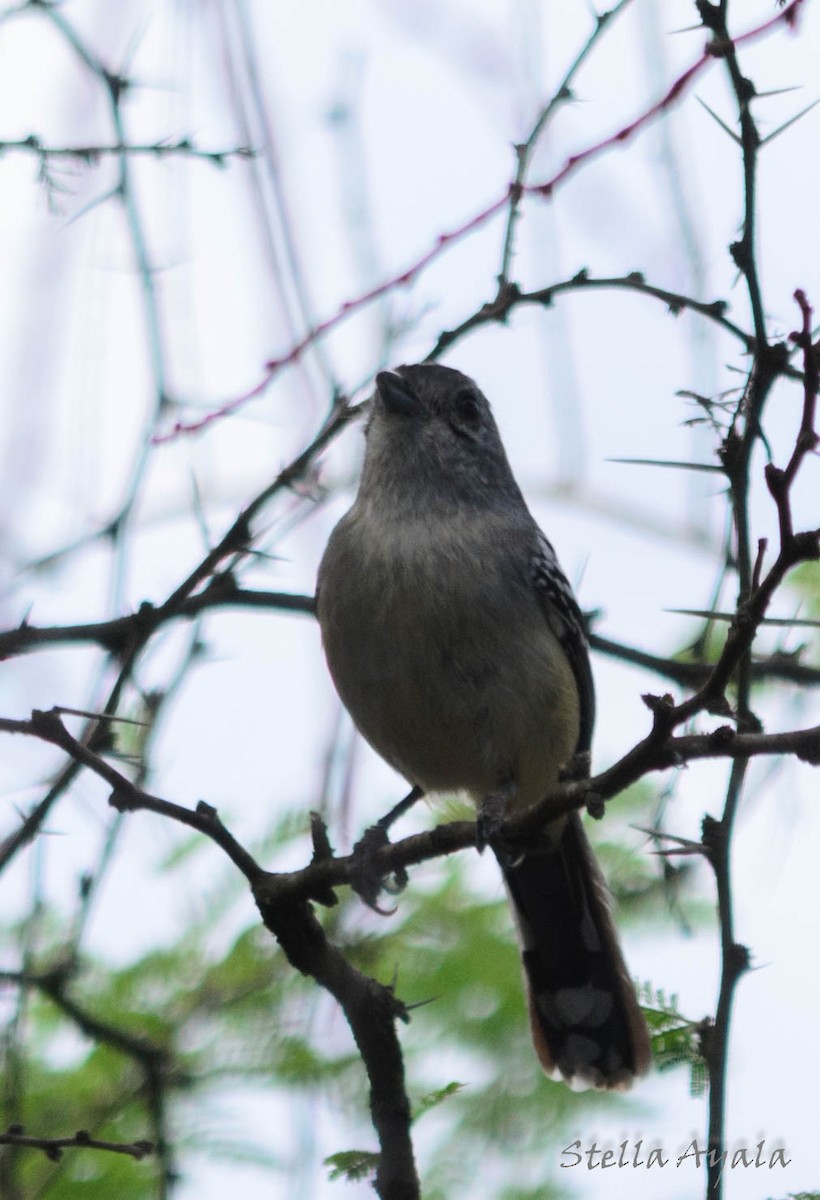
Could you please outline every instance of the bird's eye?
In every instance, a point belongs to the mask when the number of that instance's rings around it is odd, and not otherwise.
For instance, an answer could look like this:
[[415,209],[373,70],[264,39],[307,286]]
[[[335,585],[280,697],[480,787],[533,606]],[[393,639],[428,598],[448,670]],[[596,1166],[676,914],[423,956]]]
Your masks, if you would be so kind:
[[458,395],[454,405],[458,423],[470,430],[476,429],[481,422],[481,409],[475,397],[468,392]]

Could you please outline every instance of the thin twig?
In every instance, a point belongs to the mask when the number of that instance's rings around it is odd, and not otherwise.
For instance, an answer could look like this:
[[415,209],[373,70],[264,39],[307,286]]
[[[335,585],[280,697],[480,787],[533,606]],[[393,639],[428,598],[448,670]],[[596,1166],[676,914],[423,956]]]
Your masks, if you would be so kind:
[[534,151],[548,123],[561,106],[572,99],[572,86],[576,76],[605,31],[632,0],[620,0],[611,9],[595,16],[595,25],[592,32],[577,54],[551,98],[542,109],[526,141],[516,146],[516,171],[509,197],[509,209],[503,242],[502,259],[498,278],[500,291],[509,281],[514,249],[514,236],[528,171]]
[[0,1134],[0,1145],[22,1148],[30,1148],[42,1151],[51,1161],[59,1161],[65,1149],[92,1149],[129,1156],[139,1161],[154,1152],[154,1143],[149,1140],[141,1140],[129,1143],[119,1143],[96,1139],[84,1130],[77,1131],[74,1135],[61,1138],[41,1137],[25,1134],[19,1127],[13,1126],[6,1132]]
[[126,156],[130,157],[143,156],[158,158],[180,157],[200,159],[221,167],[232,158],[248,159],[257,153],[249,146],[239,146],[222,150],[209,150],[198,147],[190,137],[151,143],[133,143],[91,144],[75,146],[57,146],[45,144],[39,136],[31,134],[21,139],[0,141],[0,156],[7,152],[27,152],[35,155],[45,162],[51,159],[73,159],[92,165],[104,158]]
[[[496,200],[457,227],[438,235],[432,247],[405,269],[349,301],[345,301],[335,313],[309,330],[304,337],[282,354],[268,361],[261,379],[248,391],[227,401],[218,408],[189,422],[177,421],[168,432],[154,437],[156,443],[171,440],[180,435],[201,432],[212,424],[234,413],[264,393],[281,370],[297,361],[316,340],[325,336],[350,317],[399,287],[408,286],[447,250],[481,228],[506,208],[519,189],[513,180]],[[626,142],[677,103],[702,73],[723,53],[721,48],[710,42],[700,57],[672,83],[664,95],[633,120],[612,134],[569,157],[555,174],[545,181],[520,186],[521,194],[549,199],[560,186],[583,166]],[[773,32],[780,25],[792,26],[805,0],[791,0],[790,4],[774,17],[735,39],[735,44],[750,43]]]

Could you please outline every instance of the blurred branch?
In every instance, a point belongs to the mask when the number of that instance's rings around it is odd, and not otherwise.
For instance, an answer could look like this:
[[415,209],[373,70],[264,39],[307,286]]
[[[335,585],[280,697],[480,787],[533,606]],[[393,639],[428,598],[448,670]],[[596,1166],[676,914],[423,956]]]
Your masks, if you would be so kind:
[[30,1148],[42,1150],[51,1161],[59,1161],[65,1149],[78,1148],[87,1148],[127,1155],[139,1161],[154,1152],[154,1143],[148,1140],[141,1140],[130,1143],[118,1143],[95,1139],[87,1131],[79,1130],[72,1136],[60,1138],[50,1138],[27,1135],[21,1126],[12,1126],[4,1133],[0,1133],[0,1145],[22,1148]]
[[[217,575],[204,590],[190,597],[169,618],[157,619],[162,608],[145,603],[134,613],[107,621],[65,626],[37,627],[26,623],[12,630],[0,632],[0,660],[56,645],[93,644],[120,656],[137,645],[144,645],[168,619],[193,619],[208,611],[221,608],[248,608],[313,615],[315,611],[314,596],[242,589],[227,575]],[[592,648],[613,658],[645,668],[687,687],[699,688],[709,677],[713,667],[708,663],[656,655],[591,632],[589,638]],[[820,669],[800,662],[796,655],[776,652],[752,661],[752,677],[757,681],[776,679],[803,685],[820,684]],[[736,614],[686,609],[692,615],[733,621]],[[800,620],[767,618],[761,624],[776,624],[790,628],[801,624]]]
[[[683,687],[696,689],[702,687],[711,674],[712,665],[706,662],[691,661],[655,655],[632,646],[610,640],[592,632],[589,639],[592,648],[617,660],[639,666],[677,683]],[[754,659],[751,666],[752,677],[757,683],[775,679],[807,686],[817,686],[820,682],[820,669],[801,663],[796,656],[782,653],[775,653],[767,657]],[[735,615],[730,615],[728,619],[733,620]]]
[[12,630],[0,632],[0,660],[49,646],[71,644],[93,644],[119,656],[145,645],[156,632],[169,620],[181,618],[192,619],[209,610],[221,607],[256,608],[312,614],[315,606],[313,597],[295,594],[257,591],[240,588],[229,574],[216,575],[205,589],[166,612],[165,605],[155,606],[145,601],[135,613],[105,621],[65,626],[38,627],[25,623]]
[[[170,402],[167,384],[166,354],[154,268],[151,261],[143,218],[136,199],[129,154],[123,148],[117,155],[118,181],[113,195],[121,201],[140,285],[147,348],[154,389],[153,403],[144,424],[144,435],[137,439],[137,450],[118,513],[110,523],[111,534],[116,548],[112,584],[113,599],[117,602],[124,582],[126,532],[144,481],[151,447],[151,437]],[[123,115],[123,104],[132,87],[132,82],[122,73],[110,70],[89,47],[63,12],[62,6],[38,0],[32,7],[41,11],[60,33],[79,59],[100,82],[108,101],[109,113],[117,145],[124,148],[128,143]]]
[[[143,1151],[132,1156],[140,1159],[156,1149],[162,1170],[160,1185],[163,1196],[167,1195],[168,1181],[173,1177],[172,1146],[168,1136],[166,1112],[168,1089],[172,1073],[172,1056],[168,1050],[93,1015],[68,995],[67,986],[77,966],[73,960],[63,960],[46,972],[17,972],[0,970],[0,985],[36,990],[45,996],[86,1036],[95,1042],[107,1045],[135,1062],[142,1077],[142,1097],[151,1119],[153,1140],[132,1143]],[[72,1139],[47,1139],[55,1148],[48,1156],[58,1162],[60,1145],[94,1145],[101,1149],[113,1149],[113,1146],[84,1140],[89,1136],[82,1130]],[[7,1140],[8,1145],[38,1144],[46,1139],[31,1141]],[[13,1135],[14,1127],[8,1133]]]
[[31,133],[25,138],[14,140],[0,140],[0,156],[7,152],[27,152],[36,156],[45,164],[51,159],[65,158],[78,160],[92,166],[102,159],[115,156],[145,156],[158,158],[181,157],[200,159],[221,167],[232,158],[252,158],[256,152],[248,146],[241,146],[223,150],[208,150],[197,147],[190,137],[147,144],[124,143],[107,145],[100,144],[80,146],[51,146],[44,144],[40,137]]
[[[171,440],[180,435],[198,432],[238,410],[251,400],[263,394],[274,378],[285,366],[295,363],[316,340],[323,337],[348,318],[395,289],[409,285],[450,247],[475,232],[524,195],[550,200],[557,188],[581,167],[624,143],[680,100],[700,74],[725,52],[722,43],[709,42],[702,55],[674,81],[665,94],[632,121],[607,137],[570,156],[559,170],[548,180],[531,184],[510,183],[500,197],[461,225],[438,235],[433,246],[406,269],[341,305],[335,314],[315,326],[285,353],[267,362],[263,376],[254,387],[205,415],[189,422],[178,420],[167,433],[155,436],[155,443]],[[735,44],[748,43],[771,33],[780,25],[792,26],[805,0],[792,0],[787,6],[774,17],[735,39]]]
[[500,291],[508,284],[514,251],[514,239],[515,229],[520,213],[520,206],[531,158],[539,140],[548,123],[562,105],[572,100],[572,85],[576,76],[604,32],[632,0],[620,0],[610,10],[595,15],[595,24],[592,32],[574,59],[553,95],[541,111],[526,141],[515,147],[517,164],[515,177],[509,192],[509,209],[503,244],[501,267],[498,278]]
[[[294,340],[314,323],[307,279],[295,234],[272,116],[268,110],[259,59],[268,53],[254,32],[247,3],[216,7],[234,118],[246,144],[259,144],[265,151],[253,161],[249,181],[265,253],[281,316],[274,321],[276,325],[283,325],[289,340]],[[312,348],[315,361],[321,371],[325,390],[338,390],[329,356],[324,345],[316,342]],[[308,361],[301,364],[302,383],[317,404],[315,376]]]
[[90,1039],[108,1045],[138,1062],[147,1076],[158,1078],[166,1073],[169,1065],[169,1056],[165,1049],[94,1016],[67,995],[67,985],[74,969],[74,964],[62,962],[51,971],[40,973],[21,973],[0,970],[0,984],[13,985],[35,989],[50,999]]

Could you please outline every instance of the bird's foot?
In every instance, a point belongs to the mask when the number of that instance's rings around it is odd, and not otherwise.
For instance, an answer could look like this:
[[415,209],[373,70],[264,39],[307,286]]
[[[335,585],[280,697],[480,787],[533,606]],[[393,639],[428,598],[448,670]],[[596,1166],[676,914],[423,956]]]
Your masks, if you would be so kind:
[[489,846],[495,851],[497,855],[504,852],[501,843],[501,832],[507,812],[509,794],[506,788],[483,797],[479,805],[476,822],[476,843],[479,853],[483,853],[484,849]]
[[589,751],[581,751],[574,755],[561,771],[559,777],[560,782],[573,782],[589,779],[591,770],[591,756]]
[[389,844],[389,831],[394,822],[414,805],[424,792],[415,786],[408,795],[372,826],[366,830],[360,840],[354,845],[352,854],[354,865],[350,880],[352,888],[369,907],[385,916],[395,910],[387,910],[380,907],[377,902],[382,891],[395,896],[404,889],[408,880],[406,871],[402,868],[385,870],[379,859],[379,851]]

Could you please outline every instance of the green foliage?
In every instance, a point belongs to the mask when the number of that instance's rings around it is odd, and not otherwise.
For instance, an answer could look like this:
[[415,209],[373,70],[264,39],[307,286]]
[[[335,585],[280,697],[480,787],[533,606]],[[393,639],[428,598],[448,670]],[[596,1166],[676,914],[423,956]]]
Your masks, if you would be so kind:
[[[227,1084],[248,1082],[291,1099],[295,1094],[328,1102],[340,1119],[334,1137],[356,1139],[369,1132],[367,1080],[346,1027],[329,1000],[289,967],[270,935],[249,917],[248,895],[235,873],[227,867],[214,879],[206,901],[174,941],[122,966],[66,954],[67,926],[51,911],[38,914],[37,952],[28,967],[35,976],[63,963],[65,999],[92,1022],[114,1033],[101,1040],[79,1035],[72,1013],[37,988],[28,992],[24,1045],[14,1045],[9,1061],[22,1081],[22,1121],[34,1135],[59,1136],[83,1127],[100,1139],[127,1142],[158,1137],[142,1060],[117,1044],[117,1030],[167,1056],[162,1071],[166,1132],[173,1146],[170,1170],[186,1152],[206,1148],[213,1158],[266,1162],[272,1170],[287,1170],[292,1158],[288,1128],[279,1129],[264,1147],[222,1123],[213,1102]],[[479,891],[475,878],[495,880],[492,867],[465,853],[418,870],[388,919],[369,912],[347,889],[339,889],[339,905],[319,912],[329,936],[361,970],[395,986],[413,1018],[402,1036],[409,1083],[413,1090],[426,1197],[450,1200],[476,1194],[519,1200],[559,1194],[557,1167],[562,1138],[593,1113],[625,1101],[600,1094],[577,1094],[544,1078],[532,1053],[517,948],[500,879]],[[25,1196],[53,1200],[114,1195],[141,1200],[156,1196],[162,1161],[70,1149],[58,1164],[33,1151],[18,1153],[19,1175]],[[607,838],[601,850],[631,900],[624,908],[632,917],[656,896],[657,881],[620,839],[617,820],[601,827]],[[660,993],[647,993],[648,1017],[661,1064],[694,1063],[692,1027]],[[345,1150],[327,1159],[333,1179],[364,1179],[373,1173],[376,1159],[372,1152]],[[278,824],[259,857],[270,863],[294,837],[305,838],[304,818],[290,815]],[[183,839],[183,850],[168,855],[163,870],[186,870],[202,839]],[[23,941],[23,930],[0,930],[0,942]],[[622,825],[633,811],[626,803]]]
[[663,805],[653,781],[641,780],[621,794],[608,807],[603,821],[585,820],[585,828],[603,869],[616,904],[619,922],[639,922],[644,926],[655,927],[671,915],[686,932],[713,916],[713,906],[700,903],[686,896],[686,886],[692,871],[692,859],[669,859],[656,854],[645,830],[655,825]]
[[[128,1157],[87,1149],[65,1150],[63,1158],[59,1163],[51,1163],[43,1155],[30,1151],[22,1161],[26,1169],[23,1175],[24,1195],[30,1200],[52,1196],[65,1200],[109,1200],[114,1195],[120,1200],[143,1200],[147,1195],[156,1194],[156,1167],[149,1158],[138,1164]],[[115,1123],[106,1127],[104,1136],[108,1137]]]
[[378,1166],[379,1157],[376,1153],[360,1150],[349,1150],[334,1154],[324,1160],[324,1165],[331,1167],[328,1175],[331,1180],[344,1179],[349,1182],[355,1182],[369,1179],[375,1176]]
[[[624,1102],[599,1093],[576,1093],[543,1077],[532,1050],[522,984],[521,967],[508,906],[499,881],[490,898],[474,889],[475,860],[463,855],[436,864],[434,879],[417,877],[399,899],[397,915],[346,948],[358,963],[386,981],[396,976],[399,996],[414,1007],[403,1040],[409,1078],[435,1095],[444,1094],[448,1102],[429,1111],[420,1129],[421,1167],[427,1197],[475,1196],[504,1195],[505,1182],[525,1191],[531,1176],[533,1195],[547,1196],[549,1180],[556,1175],[563,1135],[595,1112]],[[468,1082],[452,1085],[454,1074]]]
[[435,1108],[446,1100],[462,1091],[465,1085],[457,1082],[451,1082],[443,1087],[424,1095],[413,1107],[413,1120],[417,1121],[428,1112]]
[[820,619],[820,565],[816,562],[804,562],[795,567],[789,574],[787,578],[787,586],[799,597],[800,605],[800,616],[810,619]]
[[[16,1099],[6,1086],[6,1113],[34,1136],[59,1137],[85,1128],[96,1138],[118,1142],[157,1141],[156,1105],[166,1109],[165,1132],[175,1146],[206,1147],[210,1155],[236,1160],[276,1162],[275,1146],[256,1147],[243,1135],[214,1126],[211,1108],[221,1088],[240,1080],[289,1093],[341,1086],[345,1076],[354,1077],[361,1093],[360,1065],[352,1047],[327,1053],[317,1047],[311,1026],[316,1012],[316,989],[290,969],[269,934],[257,922],[236,931],[238,898],[245,921],[250,910],[246,891],[226,867],[211,891],[207,911],[194,918],[175,941],[119,968],[67,950],[72,923],[47,910],[37,913],[36,953],[30,953],[26,973],[36,980],[60,968],[57,998],[35,986],[27,989],[23,1039],[2,1045],[3,1076],[21,1080]],[[26,1197],[64,1200],[82,1186],[84,1196],[155,1197],[162,1163],[150,1156],[141,1162],[96,1150],[70,1149],[56,1163],[35,1150],[14,1150],[15,1174]],[[23,928],[0,929],[0,942],[9,954],[15,944],[32,944]],[[169,869],[187,869],[197,839],[185,839],[186,853],[173,857]],[[297,827],[292,817],[276,828],[276,850],[292,837]],[[161,1090],[151,1092],[145,1062],[159,1064]],[[148,1059],[126,1048],[149,1051]]]
[[783,1200],[820,1200],[820,1191],[814,1191],[810,1192],[790,1193]]
[[639,997],[652,1040],[653,1061],[659,1070],[668,1070],[685,1064],[690,1070],[690,1093],[695,1097],[704,1096],[708,1083],[708,1070],[700,1047],[700,1032],[697,1024],[684,1016],[678,1009],[678,999],[675,994],[667,1000],[663,989],[655,989],[647,981],[639,991]]
[[500,1193],[499,1200],[551,1200],[555,1197],[566,1195],[565,1190],[539,1183],[533,1187],[522,1188],[518,1186],[507,1187]]

